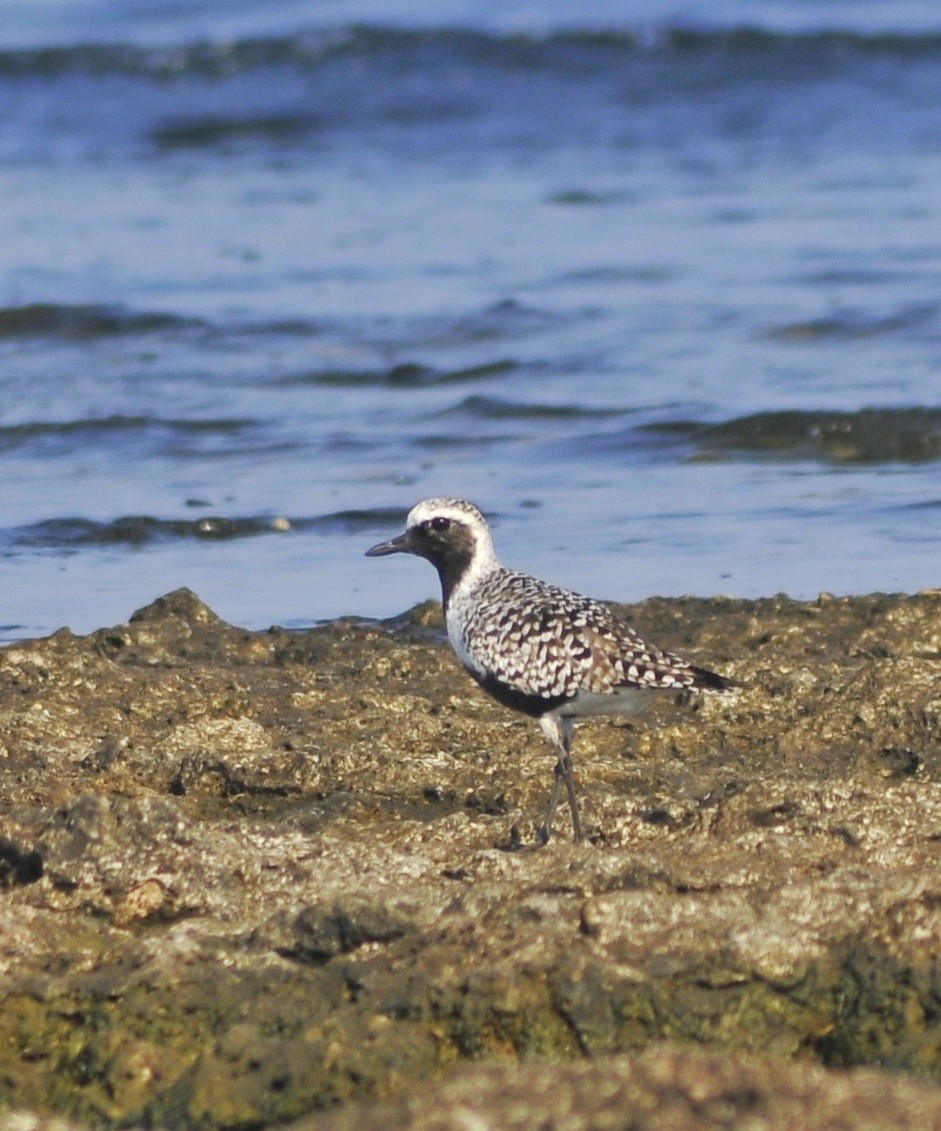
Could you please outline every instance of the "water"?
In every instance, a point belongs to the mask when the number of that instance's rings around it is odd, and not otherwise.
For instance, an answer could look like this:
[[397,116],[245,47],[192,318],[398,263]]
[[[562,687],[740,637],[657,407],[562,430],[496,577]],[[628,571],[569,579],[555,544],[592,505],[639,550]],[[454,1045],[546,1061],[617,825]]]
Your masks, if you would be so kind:
[[252,627],[307,624],[342,614],[389,615],[437,591],[432,570],[415,560],[366,561],[361,551],[398,529],[410,504],[435,493],[467,495],[493,515],[504,560],[592,594],[628,601],[652,594],[912,590],[941,583],[941,19],[930,6],[898,3],[522,4],[387,2],[157,3],[6,3],[0,46],[0,639],[116,623],[167,589],[189,584],[225,618]]

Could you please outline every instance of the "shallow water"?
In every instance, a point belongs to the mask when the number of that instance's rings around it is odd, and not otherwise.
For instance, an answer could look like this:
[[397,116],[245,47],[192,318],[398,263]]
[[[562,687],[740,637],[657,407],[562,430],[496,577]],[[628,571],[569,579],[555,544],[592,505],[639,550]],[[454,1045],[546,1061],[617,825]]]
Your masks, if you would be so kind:
[[115,623],[162,591],[188,584],[228,619],[250,626],[299,625],[347,613],[387,615],[436,592],[433,572],[418,561],[364,561],[363,548],[396,530],[416,499],[445,492],[470,496],[493,515],[504,559],[567,585],[623,601],[656,594],[911,590],[938,584],[941,428],[941,20],[910,4],[692,5],[679,23],[665,6],[446,4],[431,27],[417,4],[123,5],[64,3],[12,9],[0,42],[0,484],[0,637]]

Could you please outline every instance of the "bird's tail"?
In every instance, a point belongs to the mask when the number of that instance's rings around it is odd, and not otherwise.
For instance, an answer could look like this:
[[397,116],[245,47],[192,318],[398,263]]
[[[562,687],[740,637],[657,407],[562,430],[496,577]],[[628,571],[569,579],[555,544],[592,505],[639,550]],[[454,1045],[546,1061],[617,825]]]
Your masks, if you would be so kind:
[[689,669],[693,672],[695,679],[691,685],[692,689],[703,691],[724,692],[748,686],[744,682],[731,677],[723,676],[709,670],[691,664]]

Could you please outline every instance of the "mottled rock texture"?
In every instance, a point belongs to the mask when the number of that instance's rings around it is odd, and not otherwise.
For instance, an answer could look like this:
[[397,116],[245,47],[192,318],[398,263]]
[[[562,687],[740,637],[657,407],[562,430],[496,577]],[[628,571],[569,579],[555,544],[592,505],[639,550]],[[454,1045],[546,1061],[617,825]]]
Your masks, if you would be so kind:
[[560,812],[557,838],[541,850],[507,851],[517,836],[532,845],[550,785],[553,758],[535,726],[488,701],[461,671],[442,638],[438,608],[424,605],[387,625],[340,621],[304,633],[250,633],[222,622],[189,591],[175,591],[121,624],[80,639],[66,632],[0,649],[0,1110],[0,1131],[85,1125],[248,1128],[305,1116],[305,1126],[474,1127],[941,1127],[941,596],[871,596],[813,601],[653,600],[624,611],[644,636],[749,685],[731,697],[657,703],[639,720],[584,722],[573,753],[589,844],[571,845]]

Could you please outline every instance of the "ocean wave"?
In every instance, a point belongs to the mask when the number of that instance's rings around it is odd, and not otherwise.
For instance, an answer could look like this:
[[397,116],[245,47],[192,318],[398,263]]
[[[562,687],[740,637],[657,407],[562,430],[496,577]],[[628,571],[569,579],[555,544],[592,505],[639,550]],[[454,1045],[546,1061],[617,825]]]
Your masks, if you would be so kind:
[[32,303],[18,306],[0,307],[0,340],[7,338],[52,337],[81,341],[125,335],[137,335],[172,330],[187,330],[204,325],[198,320],[164,313],[132,311],[118,305]]
[[280,387],[301,387],[306,385],[328,387],[357,388],[361,387],[406,390],[487,381],[509,375],[522,368],[521,363],[508,359],[499,359],[479,365],[446,369],[413,362],[398,363],[387,368],[367,369],[353,369],[331,368],[288,375],[275,382]]
[[644,430],[691,444],[698,455],[714,458],[742,455],[791,460],[819,460],[842,464],[897,462],[916,463],[941,459],[941,408],[913,407],[909,408],[869,408],[854,412],[840,411],[794,411],[761,412],[718,423],[677,422],[645,425]]
[[288,520],[279,518],[235,518],[210,516],[189,520],[162,519],[149,516],[124,516],[103,522],[78,517],[49,519],[9,532],[7,541],[13,548],[47,549],[66,549],[82,547],[114,545],[137,546],[173,539],[198,539],[210,541],[230,540],[289,530],[292,526]]
[[214,444],[238,441],[239,450],[244,451],[246,434],[258,425],[254,420],[231,418],[203,419],[167,419],[144,415],[116,415],[55,421],[32,421],[0,426],[0,453],[26,447],[41,448],[45,455],[60,449],[68,454],[91,445],[120,446],[127,450],[131,447],[170,449],[177,455],[183,455],[190,446],[204,446],[207,440]]
[[[82,153],[88,160],[123,151],[148,156],[198,152],[227,155],[257,148],[308,152],[350,134],[371,147],[384,142],[394,151],[449,156],[482,145],[517,151],[591,138],[624,146],[669,139],[684,106],[702,120],[696,129],[718,129],[721,136],[762,135],[772,113],[778,137],[804,136],[823,113],[837,132],[844,118],[851,124],[861,90],[890,110],[901,100],[919,112],[903,134],[921,139],[933,120],[941,34],[869,36],[846,32],[791,34],[760,31],[664,31],[652,36],[628,31],[510,35],[467,30],[405,30],[359,27],[281,37],[194,43],[161,49],[114,44],[0,52],[0,91],[12,108],[0,155],[14,161]],[[576,184],[560,185],[553,198],[556,206],[616,205],[619,193]],[[720,115],[718,124],[709,122],[708,107]]]
[[601,418],[608,419],[623,415],[630,410],[592,407],[569,403],[563,404],[553,404],[530,402],[516,402],[496,397],[473,395],[435,414],[435,418],[458,416],[481,420],[573,420]]
[[242,337],[253,338],[265,336],[292,338],[306,338],[323,332],[323,325],[303,318],[244,319],[230,318],[213,321],[166,311],[140,310],[119,304],[97,303],[80,304],[37,302],[0,307],[0,340],[51,339],[81,343],[104,339],[158,334],[162,336],[184,335],[187,339],[224,340]]
[[379,507],[371,509],[345,510],[303,518],[291,518],[284,516],[235,516],[205,515],[190,519],[175,518],[168,519],[145,515],[130,515],[102,521],[79,517],[48,519],[3,532],[0,538],[8,550],[67,550],[100,546],[118,546],[135,547],[176,540],[227,541],[288,532],[314,531],[327,534],[356,534],[387,530],[404,523],[408,510],[392,507]]
[[302,30],[292,35],[251,37],[234,40],[205,40],[166,47],[144,47],[119,42],[0,50],[0,77],[54,78],[71,72],[102,78],[112,75],[133,76],[158,80],[189,76],[223,79],[277,66],[312,71],[344,59],[396,65],[448,59],[505,70],[573,70],[635,55],[672,54],[725,56],[731,59],[774,55],[783,64],[788,56],[809,58],[854,56],[908,58],[941,55],[941,31],[868,33],[842,29],[788,32],[749,27],[706,29],[668,27],[598,31],[567,30],[538,34],[516,32],[507,34],[456,28],[410,29],[362,25],[321,30]]
[[766,338],[784,342],[799,343],[831,340],[842,341],[869,338],[916,329],[937,323],[940,307],[935,303],[918,303],[884,314],[861,310],[843,310],[818,318],[789,323],[771,328],[764,334]]

